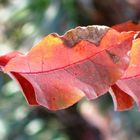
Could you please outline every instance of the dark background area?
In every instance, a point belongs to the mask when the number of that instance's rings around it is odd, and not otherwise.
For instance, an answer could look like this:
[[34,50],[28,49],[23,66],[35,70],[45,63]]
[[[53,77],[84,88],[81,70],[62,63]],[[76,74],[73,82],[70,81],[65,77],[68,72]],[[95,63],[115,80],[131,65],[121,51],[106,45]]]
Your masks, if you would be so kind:
[[[97,100],[91,101],[84,99],[77,104],[67,109],[59,111],[53,112],[41,107],[32,107],[28,106],[16,83],[12,81],[8,76],[0,72],[0,140],[140,140],[140,112],[138,112],[136,106],[131,110],[123,112],[113,112],[113,105],[111,97],[107,94],[101,97]],[[61,35],[66,31],[77,26],[84,26],[96,24],[99,25],[106,25],[110,26],[129,20],[139,21],[140,17],[140,0],[0,0],[0,55],[7,53],[13,50],[18,50],[26,53],[28,50],[42,38],[48,34],[53,32],[57,32]]]

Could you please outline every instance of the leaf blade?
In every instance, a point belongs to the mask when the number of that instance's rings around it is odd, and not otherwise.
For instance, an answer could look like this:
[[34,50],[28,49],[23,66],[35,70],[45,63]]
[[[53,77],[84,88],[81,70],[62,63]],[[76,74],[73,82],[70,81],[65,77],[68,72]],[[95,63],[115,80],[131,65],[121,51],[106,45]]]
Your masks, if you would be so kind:
[[[5,72],[17,73],[31,84],[34,91],[32,92],[33,100],[32,100],[30,95],[23,89],[26,97],[29,103],[34,104],[39,104],[53,110],[63,109],[72,105],[77,102],[86,95],[90,99],[94,99],[106,93],[109,89],[112,84],[113,84],[122,76],[128,65],[129,61],[128,51],[131,49],[132,40],[135,32],[124,33],[120,33],[110,28],[105,28],[103,32],[99,26],[93,26],[93,31],[89,31],[88,27],[83,29],[88,34],[96,31],[97,35],[93,36],[92,35],[93,39],[87,35],[80,35],[74,28],[66,38],[63,38],[67,35],[61,36],[51,34],[45,38],[37,45],[30,50],[28,54],[24,55],[17,56],[8,61],[8,62],[3,68]],[[77,33],[80,38],[75,38],[75,32]],[[23,79],[16,79],[20,82]],[[24,89],[27,86],[21,85]],[[96,39],[99,37],[101,39]]]

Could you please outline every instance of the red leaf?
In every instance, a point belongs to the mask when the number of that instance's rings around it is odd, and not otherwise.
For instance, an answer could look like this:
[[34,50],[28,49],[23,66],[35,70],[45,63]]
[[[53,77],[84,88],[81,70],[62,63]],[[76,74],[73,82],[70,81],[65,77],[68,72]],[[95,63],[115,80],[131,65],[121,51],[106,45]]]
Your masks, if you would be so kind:
[[139,108],[140,108],[140,85],[139,87],[140,83],[140,39],[138,39],[134,41],[133,44],[131,52],[131,59],[130,64],[128,68],[125,73],[125,74],[121,79],[116,82],[118,83],[116,83],[118,87],[126,93],[133,97],[133,98],[136,102]]
[[0,56],[0,67],[4,67],[11,59],[17,56],[21,55],[21,53],[15,51],[10,53],[9,53],[6,55]]
[[[68,32],[63,36],[59,36],[56,34],[51,34],[42,40],[39,44],[32,48],[28,54],[24,55],[18,55],[12,58],[6,63],[2,65],[2,69],[7,73],[11,73],[18,81],[21,86],[25,96],[30,104],[39,104],[53,110],[65,108],[75,103],[81,99],[86,93],[87,98],[93,99],[107,92],[112,85],[122,76],[128,65],[129,61],[128,51],[131,49],[131,45],[134,34],[134,32],[129,32],[120,33],[110,28],[103,26],[89,26],[87,27],[78,27]],[[0,58],[0,64],[5,61],[8,55],[6,55]]]
[[[119,101],[117,103],[113,102],[115,103],[115,105],[116,110],[126,110],[132,107],[134,105],[129,101],[133,99],[130,99],[132,97],[134,98],[135,97],[131,94],[129,94],[131,92],[127,90],[124,90],[123,83],[121,82],[122,85],[121,86],[123,88],[119,89],[120,86],[118,86],[121,84],[114,85],[115,87],[116,88],[112,87],[113,93],[111,94],[113,97],[114,101]],[[135,34],[135,38],[140,38],[140,32],[139,34],[140,28],[140,23],[138,22],[137,22],[130,21],[126,22],[119,24],[113,26],[112,28],[113,28],[120,32],[127,31],[137,31],[136,36]],[[133,49],[131,51],[131,62],[128,69],[127,70],[124,77],[127,77],[127,73],[129,73],[128,75],[133,77],[137,72],[138,75],[140,71],[136,68],[132,68],[132,64],[133,66],[134,62],[137,67],[138,65],[138,61],[139,63],[140,59],[138,59],[138,57],[140,54],[140,50],[134,48],[138,45],[135,44],[136,42],[133,45]],[[128,97],[128,94],[131,95],[131,97],[129,96],[129,99],[127,98],[126,97],[126,93]],[[120,99],[120,95],[121,95],[121,99],[124,103],[123,104],[121,103]],[[131,87],[128,84],[129,88]],[[120,81],[116,82],[118,83],[118,82],[120,83]],[[122,106],[122,105],[124,104],[124,106]],[[133,81],[132,78],[131,80]],[[120,103],[122,104],[121,106]],[[129,104],[126,104],[127,103]]]
[[[13,79],[17,81],[18,84],[19,82],[19,87],[20,85],[22,91],[26,98],[28,103],[32,105],[38,105],[37,101],[36,100],[34,90],[32,86],[28,80],[27,80],[19,74],[14,72],[12,72],[8,74],[13,78]],[[9,61],[15,57],[22,55],[21,53],[14,51],[16,52],[9,53],[6,55],[0,56],[0,67],[2,70],[5,65],[6,67],[6,65]]]
[[27,102],[31,105],[38,105],[36,98],[34,89],[30,82],[26,79],[24,77],[23,78],[21,74],[15,72],[11,72],[11,77],[15,80],[16,80],[19,85],[20,86],[24,96],[26,97]]
[[120,32],[129,31],[140,31],[140,23],[138,22],[132,21],[128,21],[126,22],[112,26],[112,28]]
[[133,98],[126,93],[122,90],[115,84],[112,86],[111,87],[110,93],[113,99],[114,105],[115,110],[118,111],[122,111],[132,108],[133,104],[134,106],[134,102]]

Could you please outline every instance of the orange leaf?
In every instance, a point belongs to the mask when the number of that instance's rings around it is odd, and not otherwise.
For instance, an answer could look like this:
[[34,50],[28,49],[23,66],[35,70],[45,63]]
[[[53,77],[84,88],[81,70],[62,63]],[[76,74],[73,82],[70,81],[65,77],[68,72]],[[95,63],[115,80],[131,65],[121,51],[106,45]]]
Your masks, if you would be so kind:
[[[124,73],[128,66],[129,62],[129,57],[128,53],[131,48],[134,32],[126,32],[120,33],[115,30],[105,26],[89,26],[85,27],[78,27],[69,31],[62,36],[55,34],[51,34],[46,37],[38,44],[30,50],[28,54],[24,55],[17,55],[9,60],[1,66],[5,73],[9,73],[17,80],[21,87],[29,103],[35,105],[39,104],[53,110],[62,109],[72,105],[78,101],[84,96],[86,95],[89,99],[93,99],[104,94],[109,90],[110,86],[114,84]],[[0,57],[0,64],[5,61],[5,60],[10,54]]]

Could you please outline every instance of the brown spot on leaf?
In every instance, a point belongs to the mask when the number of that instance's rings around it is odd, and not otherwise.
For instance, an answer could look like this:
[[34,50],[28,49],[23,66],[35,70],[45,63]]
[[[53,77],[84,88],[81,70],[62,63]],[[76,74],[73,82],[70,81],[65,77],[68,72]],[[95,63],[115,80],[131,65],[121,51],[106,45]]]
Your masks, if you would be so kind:
[[72,47],[76,44],[82,40],[85,40],[90,42],[96,45],[97,46],[99,45],[101,40],[105,34],[106,34],[109,29],[109,28],[105,26],[101,26],[93,25],[94,26],[80,27],[80,26],[74,29],[70,30],[67,32],[62,36],[60,37],[64,40],[64,44],[66,44],[67,45],[65,46]]
[[106,51],[106,52],[114,63],[115,63],[119,62],[120,58],[120,57],[113,53],[107,50]]

